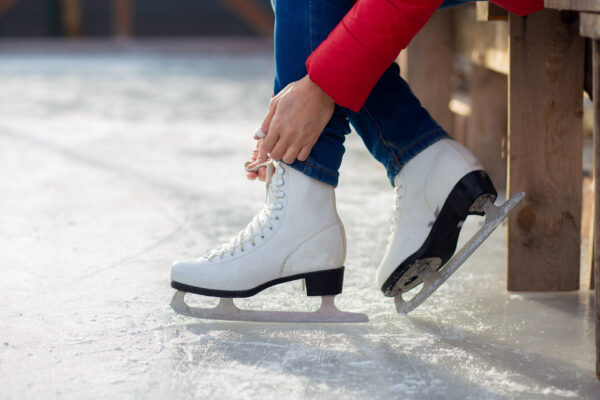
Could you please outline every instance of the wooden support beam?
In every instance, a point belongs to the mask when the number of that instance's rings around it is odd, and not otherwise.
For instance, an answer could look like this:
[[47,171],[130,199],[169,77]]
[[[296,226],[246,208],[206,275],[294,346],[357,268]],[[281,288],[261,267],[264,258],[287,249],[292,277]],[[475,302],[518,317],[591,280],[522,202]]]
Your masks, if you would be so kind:
[[594,234],[591,240],[593,248],[593,268],[595,280],[595,315],[596,337],[596,367],[597,379],[600,379],[600,233],[600,201],[600,170],[600,40],[596,39],[593,45],[593,81],[594,115],[593,152],[593,180],[595,197],[594,200],[594,216],[593,220],[594,230]]
[[[587,226],[588,227],[582,226],[582,233],[587,234],[588,240],[588,255],[587,255],[589,266],[589,275],[588,279],[589,285],[589,289],[595,289],[595,283],[594,262],[595,258],[594,245],[596,236],[594,227],[595,215],[595,207],[594,203],[596,196],[594,192],[595,182],[592,178],[588,185],[587,183],[584,188],[584,201],[583,205],[584,209],[584,215],[582,225],[587,222]],[[587,220],[585,215],[586,207],[588,211]],[[591,176],[595,176],[594,171]]]
[[471,114],[468,119],[467,134],[464,145],[472,151],[482,163],[498,190],[504,190],[506,186],[506,173],[507,167],[506,154],[508,86],[507,77],[483,67],[475,66],[472,71],[469,81],[471,104]]
[[580,15],[580,34],[585,37],[597,40],[600,39],[600,15],[595,13],[585,13],[581,12]]
[[579,286],[582,188],[582,125],[583,105],[582,101],[583,81],[584,40],[579,36],[577,18],[565,18],[556,10],[544,10],[526,17],[509,15],[510,38],[508,181],[508,194],[524,190],[528,195],[519,208],[509,216],[508,231],[508,289],[514,291],[560,291],[577,290]]
[[0,0],[0,16],[1,16],[9,10],[16,4],[18,0]]
[[445,10],[436,12],[421,31],[414,38],[406,51],[406,65],[403,73],[416,96],[439,124],[449,133],[453,135],[454,121],[454,116],[449,107],[452,89],[451,83],[453,63],[452,43],[451,10]]
[[133,22],[134,0],[113,0],[113,14],[114,22],[113,26],[114,31],[114,35],[120,37],[125,37],[132,36],[134,32]]
[[594,120],[593,131],[593,140],[592,189],[593,193],[592,216],[592,222],[590,232],[590,250],[591,266],[590,264],[592,283],[590,287],[595,289],[595,323],[596,335],[595,339],[596,349],[596,369],[597,379],[600,380],[600,196],[598,195],[600,192],[600,14],[592,13],[581,13],[580,31],[581,35],[592,39],[592,79],[593,83],[592,92]]
[[509,67],[508,44],[508,23],[501,21],[486,22],[476,21],[476,11],[474,7],[461,7],[453,10],[454,44],[455,53],[461,58],[477,66],[482,66],[497,72],[507,75]]
[[593,199],[591,215],[591,223],[589,239],[590,245],[590,268],[591,272],[590,289],[595,289],[594,303],[595,307],[595,332],[596,366],[597,379],[600,380],[600,198],[598,194],[600,190],[600,13],[580,13],[580,34],[592,40],[592,89],[590,94],[593,101],[593,142],[592,185]]
[[82,27],[81,11],[81,7],[80,0],[60,0],[61,14],[61,19],[63,32],[66,36],[71,37],[76,37],[81,35]]
[[480,1],[476,3],[476,17],[477,21],[508,21],[508,12],[503,8],[487,1]]
[[545,0],[544,4],[546,8],[557,9],[562,10],[583,11],[596,12],[600,12],[600,2],[597,0]]

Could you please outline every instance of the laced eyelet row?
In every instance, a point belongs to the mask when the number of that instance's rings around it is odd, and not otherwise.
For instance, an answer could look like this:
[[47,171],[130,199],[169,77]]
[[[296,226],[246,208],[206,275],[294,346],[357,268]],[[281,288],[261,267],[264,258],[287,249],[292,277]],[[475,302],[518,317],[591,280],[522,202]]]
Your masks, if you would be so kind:
[[[256,247],[255,238],[259,233],[261,241],[266,238],[263,229],[266,228],[273,232],[273,221],[279,221],[280,219],[278,212],[284,209],[284,203],[281,199],[285,198],[285,191],[279,189],[286,184],[283,176],[285,169],[279,164],[271,160],[254,168],[267,167],[266,192],[265,206],[261,212],[257,214],[244,230],[243,230],[227,244],[212,251],[206,256],[210,262],[215,257],[222,259],[228,254],[233,257],[236,251],[245,252],[244,243],[249,242],[252,247]],[[274,170],[277,170],[274,177]]]

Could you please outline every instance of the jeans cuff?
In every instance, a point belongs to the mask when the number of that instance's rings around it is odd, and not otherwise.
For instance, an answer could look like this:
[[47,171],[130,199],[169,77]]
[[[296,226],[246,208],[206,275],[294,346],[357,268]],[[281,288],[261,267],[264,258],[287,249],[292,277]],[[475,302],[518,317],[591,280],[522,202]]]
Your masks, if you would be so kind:
[[438,141],[444,139],[452,139],[448,133],[442,129],[439,128],[422,135],[399,154],[395,158],[388,168],[388,177],[393,187],[394,185],[394,178],[409,161],[417,155]]
[[313,158],[310,157],[305,161],[296,160],[294,163],[288,165],[306,175],[312,178],[329,185],[335,188],[338,184],[339,173],[326,167],[321,164],[317,163]]

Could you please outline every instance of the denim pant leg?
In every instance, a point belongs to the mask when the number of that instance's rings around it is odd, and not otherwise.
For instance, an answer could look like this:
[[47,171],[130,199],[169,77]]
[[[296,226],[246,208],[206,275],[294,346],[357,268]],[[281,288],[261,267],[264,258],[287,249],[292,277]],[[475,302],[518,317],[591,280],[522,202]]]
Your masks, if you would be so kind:
[[430,115],[415,96],[406,82],[399,74],[399,68],[397,64],[393,64],[381,77],[370,94],[362,109],[357,113],[349,112],[349,120],[361,138],[372,155],[386,167],[388,177],[393,186],[393,178],[409,160],[434,143],[441,139],[450,137]]
[[[438,140],[450,137],[433,119],[416,98],[405,81],[399,75],[398,66],[394,64],[382,76],[358,114],[336,105],[333,117],[325,128],[306,161],[294,161],[292,167],[314,178],[333,186],[337,186],[340,166],[344,152],[345,135],[349,133],[348,118],[363,140],[372,155],[386,166],[388,176],[393,186],[393,178],[410,159]],[[313,50],[322,42],[350,9],[352,3],[348,0],[272,0],[275,16],[275,56],[276,72],[274,88],[275,95],[288,84],[300,79],[306,75],[305,61]],[[446,0],[440,8],[448,8],[469,2],[474,0]]]
[[[307,73],[305,62],[312,51],[323,41],[349,10],[351,5],[350,0],[273,0],[275,15],[275,70],[274,93],[276,94],[288,84],[304,77]],[[348,110],[336,105],[333,116],[323,131],[306,161],[296,160],[291,166],[309,176],[332,186],[337,186],[339,175],[338,171],[343,157],[345,137],[350,131],[347,115]]]

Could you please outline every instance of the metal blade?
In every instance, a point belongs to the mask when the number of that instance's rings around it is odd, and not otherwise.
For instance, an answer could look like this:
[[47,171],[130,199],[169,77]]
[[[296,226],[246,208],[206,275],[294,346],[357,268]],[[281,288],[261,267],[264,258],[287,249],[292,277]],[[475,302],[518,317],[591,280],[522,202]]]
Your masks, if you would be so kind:
[[461,250],[452,257],[441,271],[435,271],[430,268],[426,271],[423,277],[423,287],[414,297],[407,301],[403,300],[402,293],[395,296],[395,305],[398,313],[408,314],[422,303],[454,273],[466,260],[489,236],[518,204],[525,197],[525,193],[519,192],[514,195],[501,206],[496,206],[488,199],[484,205],[485,221],[482,227],[465,245]]
[[177,291],[173,297],[171,303],[171,307],[177,312],[181,314],[198,318],[216,320],[259,322],[298,323],[345,323],[368,322],[368,318],[365,314],[359,313],[344,312],[338,309],[334,303],[334,296],[322,296],[322,303],[318,310],[311,312],[297,312],[275,311],[251,310],[244,310],[237,307],[234,303],[232,298],[221,298],[217,306],[213,308],[205,308],[191,307],[186,304],[184,298],[187,292],[181,291]]

